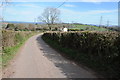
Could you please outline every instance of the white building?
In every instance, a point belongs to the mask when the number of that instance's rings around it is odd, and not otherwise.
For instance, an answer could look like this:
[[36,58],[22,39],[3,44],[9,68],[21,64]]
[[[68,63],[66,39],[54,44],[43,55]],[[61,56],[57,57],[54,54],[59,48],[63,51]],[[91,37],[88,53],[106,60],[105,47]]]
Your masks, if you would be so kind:
[[64,29],[63,27],[63,31],[66,32],[69,30],[65,27]]

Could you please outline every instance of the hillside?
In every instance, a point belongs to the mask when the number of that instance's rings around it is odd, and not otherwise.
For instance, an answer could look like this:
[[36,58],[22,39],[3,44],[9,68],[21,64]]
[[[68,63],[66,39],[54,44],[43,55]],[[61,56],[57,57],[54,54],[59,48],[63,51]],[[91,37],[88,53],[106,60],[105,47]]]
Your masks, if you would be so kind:
[[69,28],[71,30],[75,30],[80,31],[78,30],[82,31],[86,30],[91,31],[109,31],[111,30],[101,27],[100,27],[89,25],[77,24],[73,24],[73,27]]

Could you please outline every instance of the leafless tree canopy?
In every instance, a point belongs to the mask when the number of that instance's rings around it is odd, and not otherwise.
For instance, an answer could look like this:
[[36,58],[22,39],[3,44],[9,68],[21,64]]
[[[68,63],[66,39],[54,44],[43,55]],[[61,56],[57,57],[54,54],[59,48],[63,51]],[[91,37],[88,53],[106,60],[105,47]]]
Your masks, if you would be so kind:
[[56,8],[46,8],[42,14],[42,15],[38,17],[39,20],[46,23],[47,24],[53,24],[57,22],[58,21],[59,21],[60,12],[61,11]]
[[11,0],[0,0],[0,7],[1,7],[8,4],[10,1]]
[[[1,12],[2,12],[3,8],[3,7],[7,6],[10,2],[12,0],[0,0],[0,12]],[[3,21],[3,15],[0,13],[0,21]]]

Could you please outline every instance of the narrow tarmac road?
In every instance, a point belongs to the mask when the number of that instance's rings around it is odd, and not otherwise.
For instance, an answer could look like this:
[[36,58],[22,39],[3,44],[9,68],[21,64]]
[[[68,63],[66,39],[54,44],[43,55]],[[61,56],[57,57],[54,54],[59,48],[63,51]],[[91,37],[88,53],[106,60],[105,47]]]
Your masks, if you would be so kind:
[[10,65],[3,73],[3,77],[6,78],[96,78],[96,76],[91,72],[81,67],[80,67],[74,63],[68,60],[63,57],[57,52],[46,44],[41,38],[41,35],[43,34],[39,34],[32,37],[27,41],[18,54],[15,59],[14,58]]

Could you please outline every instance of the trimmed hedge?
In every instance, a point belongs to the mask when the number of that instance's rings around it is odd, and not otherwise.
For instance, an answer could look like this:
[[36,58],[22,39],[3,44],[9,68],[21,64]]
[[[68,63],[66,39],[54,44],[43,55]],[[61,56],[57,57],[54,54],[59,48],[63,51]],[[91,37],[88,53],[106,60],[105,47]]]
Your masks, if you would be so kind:
[[113,78],[120,78],[119,76],[120,74],[120,33],[118,32],[87,32],[84,31],[80,32],[48,32],[43,34],[42,38],[46,41],[51,41],[53,43],[58,44],[55,46],[59,46],[59,48],[62,48],[71,49],[73,52],[66,51],[65,54],[69,56],[71,58],[78,62],[83,64],[97,71],[98,71],[99,74],[101,74],[106,77]]
[[7,30],[3,30],[2,33],[2,44],[3,48],[6,47],[10,47],[14,46],[18,44],[24,40],[28,37],[34,34],[34,32],[26,31],[13,31]]
[[18,31],[6,30],[2,30],[2,57],[0,57],[1,60],[2,58],[2,64],[3,68],[7,66],[10,60],[13,59],[14,55],[16,54],[18,50],[24,43],[27,39],[33,35],[38,34],[36,32],[30,31]]

